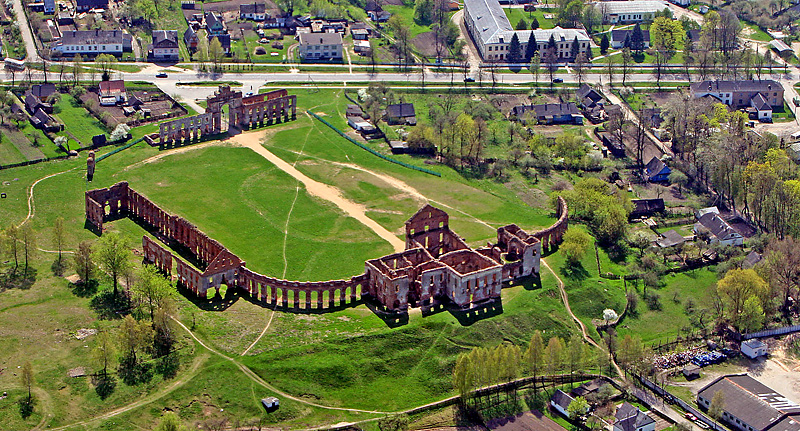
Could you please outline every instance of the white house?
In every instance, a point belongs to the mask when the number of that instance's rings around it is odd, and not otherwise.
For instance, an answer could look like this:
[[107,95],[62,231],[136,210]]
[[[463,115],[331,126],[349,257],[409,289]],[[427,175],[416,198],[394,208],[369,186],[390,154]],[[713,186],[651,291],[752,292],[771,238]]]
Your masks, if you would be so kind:
[[178,35],[176,30],[153,30],[152,35],[153,42],[149,47],[148,54],[152,60],[178,60],[180,51],[178,40]]
[[[631,35],[633,30],[629,29],[624,29],[620,30],[611,30],[610,45],[613,49],[620,49],[624,48],[625,43],[626,39]],[[642,30],[643,42],[644,48],[647,49],[650,47],[650,34],[648,30]]]
[[564,416],[569,418],[568,408],[573,400],[571,396],[564,392],[559,389],[555,391],[555,393],[551,399],[550,404],[553,408]]
[[302,60],[320,60],[327,59],[338,60],[342,59],[343,47],[342,37],[340,33],[299,33],[299,43],[298,54]]
[[759,340],[754,338],[754,339],[747,340],[741,343],[740,349],[743,354],[751,359],[754,359],[758,357],[767,355],[768,351],[768,346]]
[[733,228],[717,213],[710,212],[700,216],[694,226],[694,233],[697,234],[706,229],[709,233],[709,243],[716,244],[741,246],[744,240],[743,236]]
[[655,431],[655,421],[651,417],[644,413],[636,407],[625,401],[617,410],[616,415],[615,413],[614,431]]
[[130,34],[124,33],[120,30],[82,30],[78,31],[64,31],[61,38],[52,47],[53,50],[59,52],[63,55],[89,54],[94,55],[106,53],[107,54],[120,55],[126,51],[130,51],[132,38]]
[[633,23],[651,21],[656,13],[665,9],[669,10],[669,6],[665,2],[656,0],[632,0],[630,1],[606,1],[593,3],[594,8],[601,14],[604,23],[616,24]]
[[249,4],[240,4],[240,19],[244,20],[263,21],[267,18],[266,8],[266,4],[262,2],[254,2]]
[[99,96],[101,105],[114,105],[117,103],[125,102],[127,98],[124,80],[111,80],[109,81],[101,81],[99,84]]
[[559,27],[551,29],[523,30],[515,30],[511,24],[497,0],[464,0],[464,24],[471,35],[484,61],[503,61],[507,59],[512,38],[516,35],[520,44],[520,53],[525,54],[531,35],[535,38],[538,50],[544,53],[552,36],[556,45],[556,56],[560,61],[572,59],[572,45],[577,37],[578,43],[578,52],[585,52],[591,49],[591,40],[585,30],[579,29],[566,29]]
[[771,122],[773,114],[773,109],[772,107],[763,95],[759,93],[750,100],[751,106],[752,107],[757,119],[760,121],[764,121]]
[[676,5],[683,7],[689,7],[690,5],[690,0],[670,0],[670,2]]
[[361,131],[374,129],[373,125],[359,116],[349,116],[348,119],[348,125],[357,131],[361,132]]

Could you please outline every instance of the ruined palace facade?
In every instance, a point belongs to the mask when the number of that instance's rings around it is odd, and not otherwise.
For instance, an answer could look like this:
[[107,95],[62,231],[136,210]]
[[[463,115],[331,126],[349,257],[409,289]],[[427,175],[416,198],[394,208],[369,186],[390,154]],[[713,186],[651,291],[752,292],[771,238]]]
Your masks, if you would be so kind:
[[159,123],[159,145],[168,144],[185,140],[193,140],[209,134],[218,134],[222,132],[223,108],[228,104],[228,126],[242,129],[292,120],[296,119],[296,95],[291,95],[284,89],[243,97],[242,92],[233,90],[227,85],[221,85],[217,91],[206,99],[206,113]]
[[548,228],[529,234],[514,224],[498,228],[497,243],[474,249],[450,229],[448,213],[427,204],[406,222],[406,250],[365,262],[365,273],[347,279],[318,282],[303,282],[283,280],[259,274],[247,268],[245,262],[218,242],[181,217],[168,213],[129,186],[127,182],[120,182],[110,187],[88,191],[85,195],[86,219],[101,234],[106,221],[127,216],[149,227],[163,243],[180,250],[193,262],[188,262],[146,235],[142,239],[144,259],[166,273],[176,276],[180,285],[199,297],[205,298],[209,289],[218,289],[222,284],[240,289],[249,296],[266,304],[300,310],[321,310],[353,303],[363,297],[373,299],[385,310],[402,313],[413,307],[425,308],[450,303],[462,308],[468,308],[499,298],[503,282],[538,274],[541,250],[559,242],[568,226],[566,201],[558,198],[556,223]]

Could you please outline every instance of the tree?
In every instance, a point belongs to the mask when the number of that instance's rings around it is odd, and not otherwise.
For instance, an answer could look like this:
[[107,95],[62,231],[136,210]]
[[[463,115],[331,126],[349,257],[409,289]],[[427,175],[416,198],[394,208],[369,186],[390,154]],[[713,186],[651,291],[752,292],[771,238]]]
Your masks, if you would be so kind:
[[614,309],[604,309],[603,314],[603,319],[606,325],[607,326],[610,322],[618,320],[618,316]]
[[126,315],[119,328],[119,334],[118,338],[121,346],[124,360],[128,366],[135,367],[138,363],[140,358],[139,354],[149,347],[152,343],[153,331],[150,325],[145,322],[138,322],[130,315]]
[[662,70],[664,66],[675,54],[682,45],[685,32],[679,21],[664,17],[657,17],[653,22],[650,28],[651,43],[655,51],[656,69],[656,74],[657,82],[659,86],[662,75]]
[[560,338],[556,337],[552,337],[549,341],[545,351],[546,367],[548,375],[555,375],[563,369],[563,344]]
[[541,331],[535,330],[532,336],[528,348],[525,353],[524,358],[534,378],[534,389],[535,387],[535,379],[541,372],[544,367],[545,349],[542,336]]
[[166,412],[162,417],[154,431],[186,431],[187,429],[181,422],[178,416],[173,412]]
[[740,329],[744,312],[745,302],[752,297],[756,297],[764,303],[769,296],[769,291],[767,283],[752,269],[731,269],[717,284],[717,290],[727,305],[727,310],[732,320],[734,327]]
[[524,18],[521,18],[518,22],[515,28],[517,30],[528,30],[528,26],[527,23]]
[[64,224],[65,222],[63,217],[59,216],[55,220],[52,233],[53,237],[53,244],[56,248],[58,252],[58,260],[60,264],[62,257],[62,253],[63,247],[66,241],[66,233]]
[[605,56],[606,62],[606,66],[605,70],[607,74],[608,80],[608,85],[613,88],[614,70],[614,62],[612,57],[611,56],[607,56],[606,58]]
[[153,321],[155,310],[160,307],[163,301],[171,295],[171,287],[168,280],[161,276],[155,266],[149,265],[145,265],[139,272],[137,280],[133,285],[132,292],[136,301],[149,312],[151,321]]
[[509,49],[507,57],[509,63],[518,63],[522,60],[521,53],[521,47],[516,31],[513,35],[509,44]]
[[102,369],[102,375],[107,375],[109,366],[110,368],[113,364],[116,356],[116,349],[113,340],[108,332],[103,330],[98,333],[96,340],[96,345],[92,351],[92,355],[98,367]]
[[576,35],[571,45],[570,56],[570,57],[574,62],[577,58],[580,51],[580,44]]
[[113,283],[113,291],[115,298],[118,294],[118,285],[119,277],[127,271],[131,266],[131,253],[126,239],[115,232],[111,232],[102,236],[97,245],[93,259],[97,261],[101,268],[111,276]]
[[620,343],[617,355],[618,360],[621,366],[626,370],[631,369],[636,370],[640,364],[644,357],[644,349],[641,340],[637,337],[633,337],[627,333]]
[[171,316],[175,313],[175,309],[174,302],[169,298],[162,300],[154,315],[153,322],[154,335],[153,338],[153,347],[154,355],[158,357],[163,357],[172,353],[175,340],[175,330]]
[[574,67],[575,72],[577,76],[579,85],[583,84],[586,72],[586,67],[588,63],[588,59],[585,53],[583,52],[576,57]]
[[534,32],[531,32],[530,36],[527,43],[525,53],[525,61],[531,62],[535,54],[538,50],[537,42],[535,36]]
[[9,254],[13,257],[14,263],[14,269],[11,271],[15,273],[19,265],[18,261],[19,257],[20,229],[16,226],[12,224],[5,231],[3,237],[5,244],[5,248]]
[[600,45],[600,53],[604,55],[607,53],[610,46],[610,42],[607,33],[604,33],[601,40]]
[[466,406],[467,398],[474,384],[470,361],[469,354],[461,354],[458,358],[453,373],[453,377],[454,385],[459,394],[461,403]]
[[208,56],[211,61],[213,65],[213,71],[216,72],[218,71],[218,66],[222,59],[225,54],[221,43],[217,37],[215,37],[208,43]]
[[26,221],[20,228],[20,238],[23,244],[24,257],[25,261],[25,274],[27,274],[29,267],[29,259],[36,249],[36,238],[30,223]]
[[630,245],[640,251],[640,257],[644,255],[644,250],[648,248],[651,243],[650,238],[645,234],[641,231],[636,231],[630,236],[629,241]]
[[27,401],[30,405],[32,398],[32,388],[34,377],[33,369],[31,364],[28,360],[23,364],[20,375],[22,386],[27,389],[28,395]]
[[747,332],[752,332],[763,328],[764,320],[764,311],[758,298],[754,296],[751,296],[744,302],[741,317],[741,330]]
[[110,69],[112,63],[116,62],[116,57],[110,54],[99,54],[95,59],[95,63],[99,66],[102,72],[102,80],[106,81],[110,79]]
[[584,230],[572,228],[568,230],[563,237],[563,242],[560,248],[564,254],[569,265],[576,265],[580,263],[586,252],[591,242],[591,238]]
[[540,25],[537,18],[535,17],[533,17],[530,28],[533,30],[537,29],[541,26]]
[[567,362],[569,369],[569,373],[573,374],[578,371],[582,371],[585,356],[584,345],[580,336],[576,333],[569,340],[567,348]]
[[277,4],[282,11],[284,12],[284,16],[289,17],[294,16],[294,9],[296,4],[298,4],[299,0],[277,0]]
[[645,50],[644,40],[644,36],[641,28],[638,22],[634,27],[630,35],[630,49],[636,53],[640,53]]
[[589,410],[589,405],[586,399],[582,396],[578,396],[573,399],[570,403],[567,408],[567,413],[569,414],[569,418],[574,421],[579,421],[582,416]]
[[673,169],[670,174],[668,178],[670,183],[675,184],[679,186],[679,194],[682,194],[682,189],[688,185],[689,180],[687,175],[677,169]]
[[530,66],[530,70],[534,78],[534,82],[538,83],[538,81],[541,65],[541,59],[538,51],[536,51],[533,56],[531,60]]
[[78,248],[74,255],[75,269],[80,279],[83,283],[87,283],[91,278],[94,267],[92,247],[90,241],[82,241],[78,246]]
[[717,422],[721,419],[725,410],[725,396],[723,391],[717,391],[713,396],[710,405],[708,409],[709,415]]
[[411,56],[410,39],[411,39],[410,26],[402,16],[398,14],[396,14],[391,17],[387,23],[387,27],[391,30],[395,40],[394,49],[395,47],[395,54],[402,63],[407,67],[411,60]]
[[622,60],[621,70],[622,74],[622,80],[623,86],[625,85],[628,73],[633,61],[633,57],[631,51],[628,47],[623,48],[621,56]]

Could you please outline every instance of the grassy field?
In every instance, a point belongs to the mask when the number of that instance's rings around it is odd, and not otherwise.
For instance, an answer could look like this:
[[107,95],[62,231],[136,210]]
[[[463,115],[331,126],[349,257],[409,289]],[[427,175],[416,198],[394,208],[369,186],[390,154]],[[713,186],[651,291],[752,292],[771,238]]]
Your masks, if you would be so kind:
[[[529,280],[502,289],[502,307],[477,320],[456,311],[442,311],[427,317],[412,311],[408,324],[393,328],[363,304],[323,314],[277,313],[235,293],[202,301],[177,296],[178,318],[212,349],[238,359],[269,384],[286,393],[322,405],[384,411],[405,409],[453,395],[450,375],[457,355],[475,346],[491,346],[504,342],[526,347],[534,329],[545,330],[545,337],[571,335],[575,329],[561,302],[555,277],[543,268],[541,280]],[[341,278],[364,272],[363,260],[390,252],[389,244],[330,204],[307,195],[302,185],[248,149],[218,143],[165,153],[141,143],[100,162],[91,185],[84,180],[84,162],[81,158],[0,171],[0,189],[8,195],[0,209],[2,223],[20,223],[28,214],[27,187],[46,176],[61,173],[36,184],[33,221],[39,247],[53,249],[50,226],[59,215],[66,219],[69,250],[81,240],[97,238],[84,227],[84,191],[125,180],[166,210],[183,216],[246,260],[248,267],[268,275],[303,280]],[[179,329],[182,365],[176,377],[166,382],[158,375],[146,384],[130,386],[120,383],[112,397],[101,401],[87,380],[67,378],[66,371],[79,365],[95,369],[89,355],[95,339],[77,340],[71,334],[81,328],[115,328],[119,320],[101,321],[89,307],[89,298],[52,273],[53,254],[38,253],[33,258],[38,280],[29,288],[0,291],[0,368],[14,369],[29,357],[37,374],[35,392],[39,401],[34,415],[22,421],[15,402],[22,394],[18,379],[10,372],[0,373],[0,385],[12,395],[0,403],[0,422],[11,429],[29,429],[41,422],[52,427],[71,424],[139,401],[142,405],[108,419],[90,422],[83,429],[149,430],[165,409],[173,410],[195,427],[197,418],[234,417],[243,420],[263,416],[258,399],[276,394],[248,378],[235,365],[204,348]],[[538,184],[517,175],[503,181],[465,178],[450,168],[405,155],[398,159],[441,172],[440,178],[392,164],[358,148],[303,112],[307,108],[345,130],[344,109],[348,103],[340,90],[298,90],[298,120],[264,129],[264,146],[311,178],[337,187],[344,196],[366,207],[367,215],[400,237],[404,221],[428,200],[450,212],[452,228],[474,246],[495,238],[497,227],[514,222],[529,230],[552,223],[548,200],[549,186],[561,175],[542,178]],[[545,259],[566,284],[573,310],[598,337],[590,324],[606,308],[624,308],[624,283],[598,278],[597,259],[603,272],[621,273],[630,257],[614,260],[602,249],[587,253],[579,270],[565,268],[564,257],[556,249]],[[648,315],[641,303],[639,319],[625,319],[623,331],[642,331],[650,339],[673,336],[683,323],[653,326],[659,318],[676,315],[682,306],[671,303],[670,289],[700,294],[714,274],[678,275],[662,289],[663,314]],[[285,428],[301,428],[373,418],[371,414],[326,410],[279,396],[282,408],[264,419]],[[125,218],[106,225],[140,246],[142,227]],[[438,96],[406,94],[425,112],[426,99]],[[385,153],[385,146],[373,141],[367,145]],[[100,289],[108,289],[109,280],[102,280]]]
[[91,145],[92,141],[92,137],[99,134],[107,134],[101,123],[92,115],[69,94],[62,94],[54,107],[54,114],[65,126],[65,131],[58,134],[60,135],[69,136],[69,133],[80,141],[81,146]]
[[[546,19],[542,10],[536,10],[532,12],[527,12],[522,8],[503,8],[504,12],[512,25],[515,29],[520,20],[524,20],[527,24],[529,30],[531,27],[532,18],[536,18],[539,24],[539,29],[549,29],[554,28],[555,25],[554,20]],[[520,41],[524,43],[528,41]]]

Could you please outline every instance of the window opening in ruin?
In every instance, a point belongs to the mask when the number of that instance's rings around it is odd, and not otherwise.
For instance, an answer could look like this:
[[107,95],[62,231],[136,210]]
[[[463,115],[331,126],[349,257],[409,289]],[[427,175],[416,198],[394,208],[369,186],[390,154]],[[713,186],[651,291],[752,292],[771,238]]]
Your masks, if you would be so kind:
[[444,223],[443,221],[439,223],[439,228],[443,228],[444,227]]

